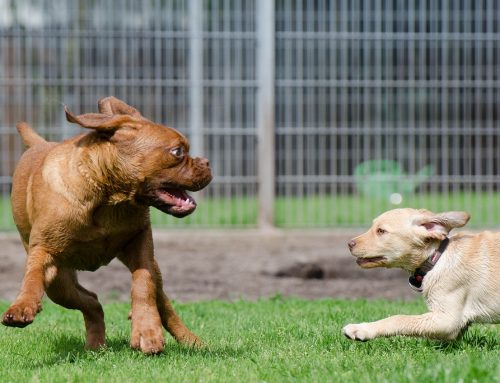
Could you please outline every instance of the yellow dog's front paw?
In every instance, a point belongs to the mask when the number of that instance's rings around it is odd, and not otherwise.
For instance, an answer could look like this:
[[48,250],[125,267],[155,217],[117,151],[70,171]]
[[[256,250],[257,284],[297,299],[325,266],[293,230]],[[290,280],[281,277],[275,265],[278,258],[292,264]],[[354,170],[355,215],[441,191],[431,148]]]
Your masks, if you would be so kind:
[[362,341],[366,341],[374,338],[375,337],[370,328],[369,324],[363,323],[359,324],[350,324],[344,327],[342,330],[343,335],[352,340]]

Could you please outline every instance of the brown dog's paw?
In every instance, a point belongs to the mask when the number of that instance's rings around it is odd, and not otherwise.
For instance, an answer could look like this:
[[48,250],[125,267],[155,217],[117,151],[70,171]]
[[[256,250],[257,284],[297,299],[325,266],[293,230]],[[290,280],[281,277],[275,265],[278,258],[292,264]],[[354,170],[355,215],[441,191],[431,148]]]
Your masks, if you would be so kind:
[[132,334],[130,345],[132,349],[140,350],[142,352],[146,354],[157,354],[162,352],[164,348],[164,338],[163,331],[162,327],[155,326],[155,327],[146,328],[146,327],[141,328],[133,329]]
[[160,337],[147,337],[141,336],[140,339],[140,349],[143,353],[148,354],[157,354],[162,352],[164,348],[164,342],[163,335]]
[[100,334],[92,336],[88,336],[85,346],[85,350],[98,350],[106,346],[105,338],[104,334]]
[[190,332],[187,332],[175,340],[179,343],[186,346],[197,348],[201,348],[204,346],[204,342],[199,337],[194,334]]
[[42,309],[41,305],[39,304],[30,305],[14,304],[3,314],[2,320],[2,324],[12,327],[18,327],[22,328],[32,323],[37,313],[39,313]]

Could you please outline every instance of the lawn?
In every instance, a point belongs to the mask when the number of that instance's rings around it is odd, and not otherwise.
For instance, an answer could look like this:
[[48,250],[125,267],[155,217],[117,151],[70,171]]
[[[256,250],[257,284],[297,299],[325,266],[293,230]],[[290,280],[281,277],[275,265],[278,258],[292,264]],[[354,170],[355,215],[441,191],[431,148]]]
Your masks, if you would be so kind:
[[[500,193],[474,193],[458,192],[447,194],[417,194],[404,197],[402,203],[398,205],[393,204],[387,199],[373,198],[356,195],[314,196],[301,198],[295,197],[277,197],[275,203],[275,225],[284,228],[310,228],[365,227],[369,225],[374,217],[387,210],[398,207],[426,208],[433,211],[458,210],[465,210],[473,215],[468,228],[500,227]],[[242,198],[222,198],[218,199],[198,198],[198,206],[195,213],[183,219],[175,218],[152,208],[152,222],[157,227],[239,228],[256,226],[258,207],[256,198],[248,197]],[[15,230],[11,216],[10,202],[7,197],[0,198],[0,231]]]
[[[278,297],[254,302],[242,300],[234,302],[212,301],[175,305],[190,328],[205,339],[207,346],[199,351],[179,346],[169,337],[164,353],[150,358],[128,348],[129,326],[127,319],[129,304],[117,303],[105,305],[108,348],[97,352],[86,352],[82,350],[84,336],[82,315],[45,302],[43,311],[32,325],[24,329],[0,328],[0,382],[7,382],[196,382],[282,382],[286,381],[315,382],[500,382],[500,368],[499,327],[492,325],[473,325],[462,339],[449,344],[419,339],[396,337],[361,343],[349,341],[339,333],[345,323],[377,319],[395,313],[421,313],[426,309],[421,299],[412,302],[325,300],[310,301],[295,299],[285,299]],[[8,305],[3,301],[0,307],[3,311]]]
[[[450,210],[464,210],[472,213],[472,218],[468,226],[473,228],[492,227],[500,227],[500,219],[500,193],[469,193],[462,192],[446,194],[417,194],[403,197],[403,201],[398,205],[392,204],[388,198],[376,198],[364,197],[359,195],[313,196],[301,198],[293,197],[277,197],[275,203],[275,226],[285,228],[357,227],[369,226],[373,218],[387,210],[400,207],[426,208],[435,212]],[[211,227],[236,227],[255,226],[257,222],[257,215],[258,207],[256,198],[229,198],[225,199],[203,199],[199,201],[197,211],[192,215],[180,220],[171,217],[152,208],[152,221],[158,227],[184,227],[188,226]]]

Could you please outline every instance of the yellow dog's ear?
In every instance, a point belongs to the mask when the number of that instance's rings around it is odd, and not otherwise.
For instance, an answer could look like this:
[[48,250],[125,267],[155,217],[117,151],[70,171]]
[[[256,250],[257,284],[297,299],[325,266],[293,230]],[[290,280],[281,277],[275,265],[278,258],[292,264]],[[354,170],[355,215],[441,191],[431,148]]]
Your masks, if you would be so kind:
[[108,115],[114,115],[118,114],[125,115],[130,115],[136,117],[141,117],[141,113],[138,110],[113,96],[109,96],[101,99],[98,102],[98,109],[100,113]]
[[425,228],[427,237],[442,240],[447,236],[452,229],[464,226],[470,220],[470,216],[467,212],[453,211],[435,214],[426,211],[414,219],[413,224]]
[[119,114],[111,115],[99,113],[89,113],[76,116],[65,106],[65,111],[66,117],[69,122],[76,123],[85,128],[94,129],[100,131],[114,131],[126,125],[134,127],[138,125],[139,121],[139,118],[126,114]]

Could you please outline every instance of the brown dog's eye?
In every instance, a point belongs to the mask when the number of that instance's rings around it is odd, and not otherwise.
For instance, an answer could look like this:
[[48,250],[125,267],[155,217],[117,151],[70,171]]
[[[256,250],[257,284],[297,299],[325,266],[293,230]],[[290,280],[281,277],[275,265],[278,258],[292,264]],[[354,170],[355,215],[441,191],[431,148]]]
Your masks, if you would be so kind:
[[386,233],[387,233],[387,231],[381,228],[379,228],[377,229],[377,233],[378,235],[382,235]]
[[181,147],[177,147],[172,149],[171,148],[170,152],[172,155],[179,158],[183,156],[184,152],[183,148]]

